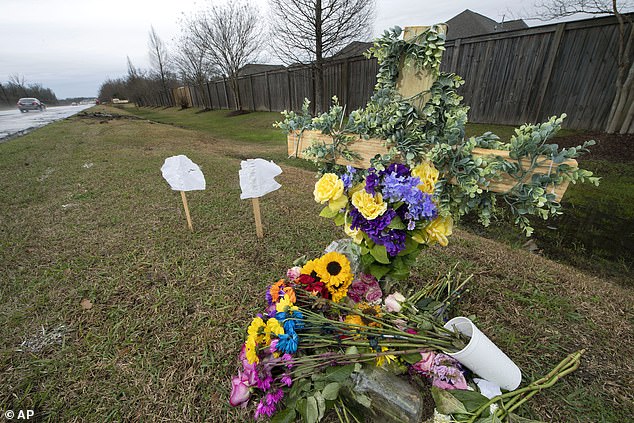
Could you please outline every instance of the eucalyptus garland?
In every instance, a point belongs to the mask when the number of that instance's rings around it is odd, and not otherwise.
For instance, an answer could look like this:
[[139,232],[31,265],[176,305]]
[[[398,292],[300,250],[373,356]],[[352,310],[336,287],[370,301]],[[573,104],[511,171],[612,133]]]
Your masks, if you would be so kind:
[[[377,58],[379,69],[375,91],[365,108],[353,111],[345,119],[345,110],[334,96],[331,110],[312,119],[309,110],[309,102],[305,99],[301,112],[283,112],[284,121],[275,123],[277,127],[297,133],[300,138],[304,130],[318,130],[333,137],[333,144],[315,143],[303,152],[304,156],[317,162],[321,174],[342,169],[333,162],[340,156],[352,161],[356,155],[348,149],[349,142],[358,137],[384,139],[389,152],[372,160],[372,166],[382,168],[397,160],[413,166],[430,160],[443,176],[436,185],[436,194],[440,200],[439,208],[442,215],[451,215],[457,218],[468,213],[476,213],[483,225],[488,226],[499,202],[507,205],[517,225],[529,236],[533,231],[528,216],[537,216],[544,219],[560,214],[561,206],[551,187],[566,182],[588,182],[598,185],[599,179],[589,171],[563,164],[567,159],[576,158],[595,142],[591,140],[575,148],[559,149],[557,145],[548,143],[561,127],[565,114],[540,124],[526,124],[517,129],[508,143],[504,143],[493,133],[487,132],[480,136],[465,138],[468,108],[457,91],[464,82],[458,75],[439,72],[445,38],[436,25],[410,40],[400,40],[402,30],[396,27],[386,32],[376,40],[366,55]],[[413,104],[413,98],[405,98],[395,89],[402,64],[432,73],[437,79],[427,92],[418,94],[430,97],[419,111]],[[497,193],[487,190],[490,181],[499,178],[503,172],[509,175],[517,182],[507,192]],[[498,156],[474,157],[472,150],[476,147],[509,151],[509,160]],[[544,155],[556,164],[547,174],[536,173],[527,178],[541,163]]]

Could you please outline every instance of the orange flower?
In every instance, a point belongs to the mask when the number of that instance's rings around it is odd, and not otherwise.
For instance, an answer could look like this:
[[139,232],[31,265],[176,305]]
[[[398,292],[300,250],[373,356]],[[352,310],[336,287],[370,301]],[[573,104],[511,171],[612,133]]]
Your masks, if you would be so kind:
[[296,302],[296,295],[294,289],[291,287],[284,287],[283,289],[284,293],[284,297],[289,299],[288,300],[292,303],[295,304]]
[[284,284],[284,279],[280,279],[279,281],[275,283],[271,286],[270,291],[271,298],[273,302],[274,303],[278,302],[279,298],[279,294],[280,290]]

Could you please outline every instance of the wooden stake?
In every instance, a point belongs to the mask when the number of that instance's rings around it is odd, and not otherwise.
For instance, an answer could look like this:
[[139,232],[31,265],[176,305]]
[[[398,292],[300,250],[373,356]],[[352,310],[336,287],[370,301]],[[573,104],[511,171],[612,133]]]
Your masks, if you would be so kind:
[[191,218],[189,210],[185,192],[183,191],[179,191],[181,192],[181,196],[184,207],[185,212],[189,229],[193,232],[193,227]]
[[259,238],[263,238],[263,228],[261,218],[259,202],[259,198],[252,198],[252,202],[255,220],[257,237]]

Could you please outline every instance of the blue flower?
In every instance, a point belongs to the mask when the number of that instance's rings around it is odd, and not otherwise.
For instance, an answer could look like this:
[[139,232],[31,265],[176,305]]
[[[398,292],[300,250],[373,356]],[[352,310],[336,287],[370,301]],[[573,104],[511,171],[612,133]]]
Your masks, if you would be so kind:
[[278,340],[276,347],[277,350],[289,354],[293,354],[297,351],[299,339],[297,333],[292,330],[283,334],[279,335]]
[[341,178],[344,184],[344,189],[348,189],[352,187],[352,183],[356,170],[353,166],[347,165],[347,172],[342,175]]

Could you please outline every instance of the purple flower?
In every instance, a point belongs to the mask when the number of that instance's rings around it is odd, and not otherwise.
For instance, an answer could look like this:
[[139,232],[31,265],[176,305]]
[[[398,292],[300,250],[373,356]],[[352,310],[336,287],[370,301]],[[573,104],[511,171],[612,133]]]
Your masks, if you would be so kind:
[[272,376],[269,372],[269,374],[259,374],[256,382],[256,386],[260,389],[264,391],[269,389],[273,380]]
[[393,209],[389,208],[380,216],[372,220],[365,219],[361,213],[353,206],[350,207],[351,225],[351,229],[359,229],[369,235],[373,234],[377,234],[384,230],[391,222],[396,215],[396,213]]
[[282,390],[283,389],[277,389],[276,391],[267,393],[265,397],[265,400],[268,405],[275,405],[282,399],[284,394]]
[[293,382],[291,376],[285,373],[284,373],[280,379],[281,383],[288,387],[290,387],[291,386]]
[[380,176],[392,174],[399,177],[410,177],[410,169],[405,165],[398,163],[391,163],[385,170],[380,172]]
[[432,385],[446,390],[455,389],[466,390],[467,386],[466,380],[462,371],[462,367],[458,361],[447,355],[442,353],[438,353],[423,351],[421,354],[422,359],[411,367],[412,369],[426,376],[432,378]]
[[366,184],[365,188],[366,192],[370,194],[374,194],[377,186],[379,183],[379,176],[375,173],[375,169],[371,167],[368,171],[368,174],[366,178]]
[[384,231],[378,234],[368,234],[369,237],[377,244],[385,246],[388,254],[393,257],[405,249],[406,232],[402,230],[391,230],[387,231]]
[[262,399],[259,403],[256,409],[255,416],[256,419],[260,418],[258,417],[265,416],[270,417],[274,414],[276,409],[275,404],[267,404],[266,402],[266,398],[262,398]]

